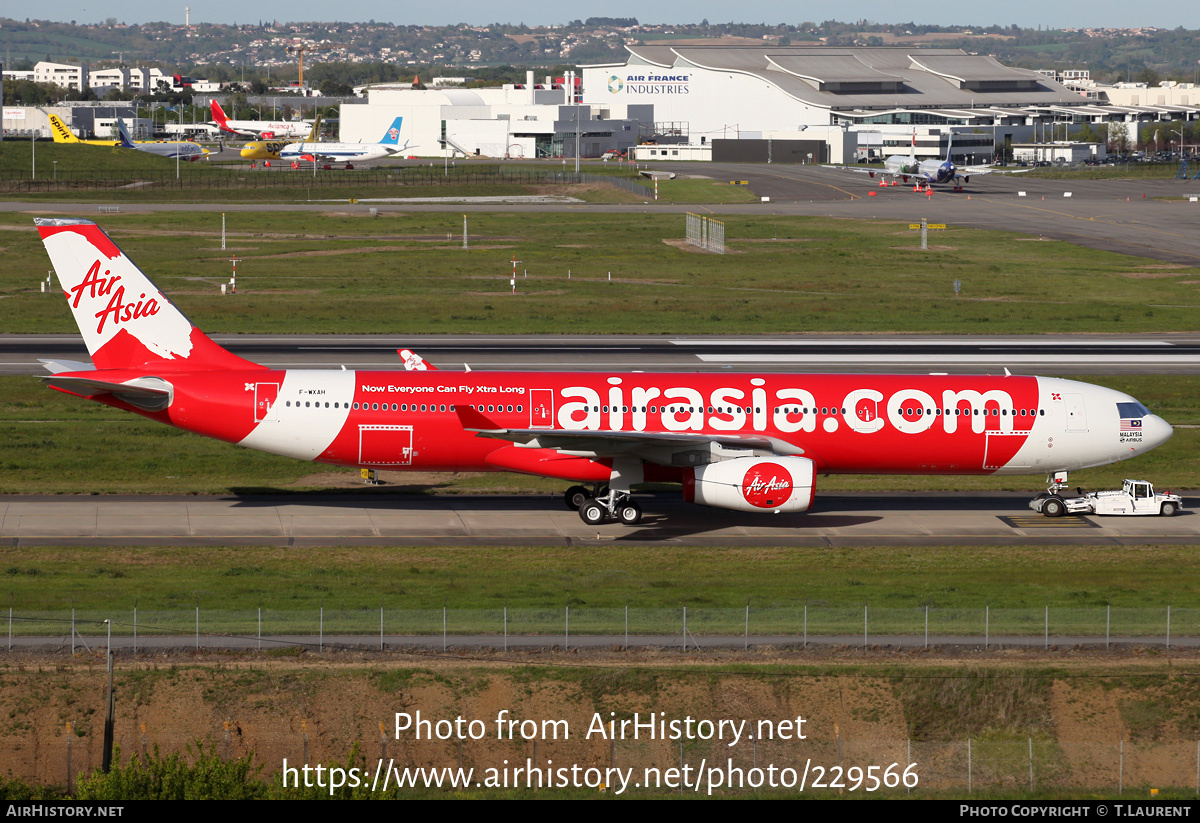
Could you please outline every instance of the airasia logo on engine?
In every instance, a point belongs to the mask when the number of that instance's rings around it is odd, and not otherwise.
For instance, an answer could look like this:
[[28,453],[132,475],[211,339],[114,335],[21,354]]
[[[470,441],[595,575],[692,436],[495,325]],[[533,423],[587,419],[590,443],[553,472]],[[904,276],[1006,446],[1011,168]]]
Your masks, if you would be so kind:
[[756,507],[763,508],[776,508],[788,499],[793,488],[792,476],[787,469],[775,463],[767,462],[751,467],[744,476],[742,483],[742,495],[747,502]]

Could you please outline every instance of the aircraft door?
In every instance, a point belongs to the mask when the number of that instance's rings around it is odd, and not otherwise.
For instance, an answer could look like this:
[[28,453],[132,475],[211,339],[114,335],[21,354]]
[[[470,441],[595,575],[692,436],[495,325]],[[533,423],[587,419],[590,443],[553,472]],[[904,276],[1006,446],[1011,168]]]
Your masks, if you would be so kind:
[[552,428],[554,424],[554,395],[553,390],[545,389],[531,389],[530,394],[530,411],[531,417],[530,428]]
[[359,464],[379,466],[411,466],[414,456],[413,441],[413,427],[407,425],[359,424]]
[[279,383],[255,383],[254,421],[258,422],[268,419],[270,412],[276,401],[279,388]]
[[1084,432],[1088,430],[1084,398],[1081,393],[1063,393],[1066,411],[1066,430],[1074,432]]
[[860,421],[864,424],[870,425],[872,431],[877,430],[882,424],[878,422],[881,417],[878,401],[868,397],[863,397],[858,399],[851,413]]

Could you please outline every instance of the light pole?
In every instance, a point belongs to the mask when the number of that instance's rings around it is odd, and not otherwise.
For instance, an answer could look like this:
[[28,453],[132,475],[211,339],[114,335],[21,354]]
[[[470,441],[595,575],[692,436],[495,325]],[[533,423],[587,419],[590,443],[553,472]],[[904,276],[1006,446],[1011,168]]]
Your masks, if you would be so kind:
[[576,122],[577,126],[576,131],[575,162],[575,171],[578,175],[580,171],[580,130],[581,126],[580,122],[581,112],[580,108],[577,103],[576,108]]
[[[177,144],[176,155],[176,173],[177,181],[180,177],[180,161],[179,156],[182,149],[181,145]],[[180,126],[179,141],[182,142],[182,137],[183,113],[182,108],[179,108],[179,124]]]

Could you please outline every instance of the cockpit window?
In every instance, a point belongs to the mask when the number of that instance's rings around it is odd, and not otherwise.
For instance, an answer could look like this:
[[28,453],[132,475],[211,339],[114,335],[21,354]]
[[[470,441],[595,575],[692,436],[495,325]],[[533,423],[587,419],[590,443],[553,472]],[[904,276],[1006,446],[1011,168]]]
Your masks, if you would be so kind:
[[1152,414],[1145,406],[1138,402],[1122,402],[1116,404],[1119,417],[1123,419],[1141,419]]

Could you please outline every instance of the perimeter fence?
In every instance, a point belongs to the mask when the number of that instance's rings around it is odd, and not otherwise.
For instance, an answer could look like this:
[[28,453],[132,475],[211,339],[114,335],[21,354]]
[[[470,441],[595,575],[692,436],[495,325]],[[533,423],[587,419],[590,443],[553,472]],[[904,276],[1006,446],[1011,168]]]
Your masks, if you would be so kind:
[[602,637],[627,646],[667,645],[748,645],[761,643],[924,646],[963,642],[987,647],[1009,643],[1045,648],[1063,643],[1104,646],[1134,642],[1146,645],[1192,645],[1200,635],[1200,607],[1096,607],[964,608],[840,606],[806,604],[738,607],[590,607],[586,606],[411,609],[387,606],[353,609],[325,608],[302,610],[261,607],[246,610],[195,606],[175,609],[49,610],[8,608],[8,648],[16,637],[92,638],[109,636],[134,640],[167,636],[205,638],[254,638],[305,637],[305,643],[324,644],[326,636],[357,637],[364,644],[395,644],[405,638],[442,639],[446,645],[466,636],[494,638],[493,646],[512,638],[545,638],[547,643],[569,647],[573,638]]
[[177,178],[174,168],[145,172],[92,171],[59,171],[52,177],[29,180],[29,172],[0,171],[0,192],[19,193],[91,191],[121,191],[267,189],[433,187],[483,185],[553,185],[598,184],[624,189],[640,196],[648,196],[652,189],[638,178],[534,169],[507,169],[500,167],[473,167],[444,170],[438,167],[420,166],[355,170],[337,169],[312,171],[312,166],[295,170],[285,166],[267,170],[183,168]]

